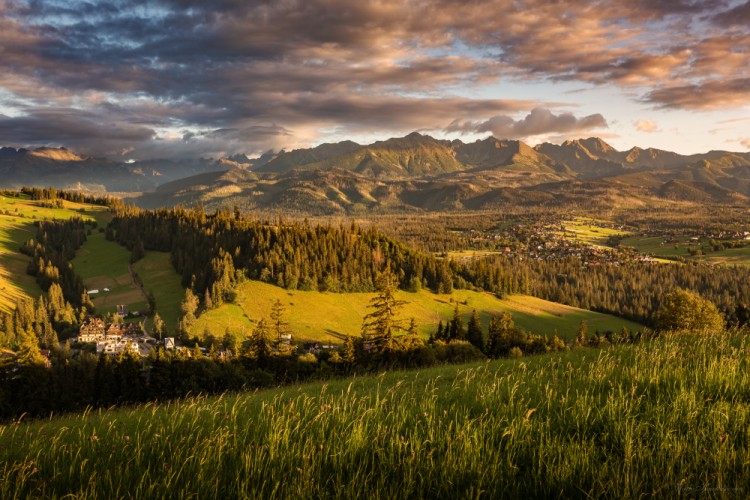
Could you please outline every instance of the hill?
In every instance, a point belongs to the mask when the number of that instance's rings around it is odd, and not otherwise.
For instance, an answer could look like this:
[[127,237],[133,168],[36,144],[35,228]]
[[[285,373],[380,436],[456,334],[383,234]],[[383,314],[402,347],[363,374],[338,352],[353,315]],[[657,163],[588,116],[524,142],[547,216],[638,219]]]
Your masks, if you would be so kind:
[[41,290],[33,277],[26,273],[30,258],[18,251],[28,239],[36,238],[37,230],[34,224],[37,220],[65,219],[76,216],[103,224],[107,221],[106,207],[62,201],[62,206],[52,208],[39,201],[32,200],[26,195],[11,196],[9,192],[0,195],[0,311],[9,311],[20,298],[35,298],[41,294]]
[[[191,331],[199,337],[208,332],[220,339],[228,327],[242,338],[251,332],[260,319],[269,317],[273,303],[278,299],[285,308],[290,328],[299,341],[341,341],[330,333],[356,336],[360,334],[362,319],[368,312],[368,306],[374,295],[365,293],[335,293],[289,290],[257,281],[248,281],[239,286],[236,304],[228,304],[202,314]],[[624,327],[634,332],[643,326],[623,319],[542,300],[534,297],[518,295],[501,300],[488,293],[457,289],[450,295],[437,295],[424,290],[417,293],[399,292],[399,299],[407,302],[400,315],[404,319],[415,318],[422,336],[426,338],[436,330],[439,321],[446,323],[451,319],[457,304],[465,325],[475,308],[478,312],[485,332],[491,315],[506,312],[511,313],[517,325],[535,333],[551,335],[556,331],[561,338],[572,340],[582,319],[587,321],[589,330],[620,332]]]
[[82,415],[0,425],[0,494],[4,497],[121,497],[126,493],[135,497],[290,497],[455,498],[482,493],[492,498],[610,497],[633,498],[663,494],[692,495],[710,488],[719,496],[734,497],[750,488],[747,432],[750,409],[745,392],[750,380],[746,366],[747,337],[738,335],[699,339],[688,336],[600,350],[585,349],[525,358],[398,372],[306,384],[257,392],[86,412]]

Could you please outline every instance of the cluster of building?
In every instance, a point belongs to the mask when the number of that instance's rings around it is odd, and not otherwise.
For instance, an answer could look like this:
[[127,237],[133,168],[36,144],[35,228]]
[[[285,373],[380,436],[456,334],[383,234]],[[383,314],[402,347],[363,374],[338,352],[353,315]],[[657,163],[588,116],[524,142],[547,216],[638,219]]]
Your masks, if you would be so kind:
[[140,325],[136,323],[122,324],[112,323],[107,325],[101,318],[89,317],[81,324],[78,337],[74,338],[76,343],[95,343],[97,353],[118,354],[129,349],[146,356],[150,350],[150,345],[154,339],[144,335]]

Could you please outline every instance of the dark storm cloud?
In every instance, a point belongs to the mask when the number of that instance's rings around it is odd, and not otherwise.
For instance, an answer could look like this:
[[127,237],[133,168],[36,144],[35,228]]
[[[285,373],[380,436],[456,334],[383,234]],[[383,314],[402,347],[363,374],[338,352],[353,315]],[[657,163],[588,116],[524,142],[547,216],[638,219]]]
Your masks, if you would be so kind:
[[16,117],[11,117],[0,115],[0,137],[11,143],[43,145],[52,144],[63,144],[81,145],[80,141],[101,140],[112,142],[132,142],[147,141],[153,139],[155,135],[154,130],[144,127],[110,121],[76,110],[64,109],[27,110],[27,115]]
[[534,108],[524,119],[516,120],[506,115],[499,115],[482,122],[465,122],[455,121],[446,128],[446,132],[475,133],[490,133],[497,138],[509,138],[513,139],[546,134],[560,134],[574,132],[581,132],[608,127],[607,123],[603,116],[599,114],[578,118],[569,112],[556,115],[546,108]]
[[[614,2],[587,0],[489,0],[481,3],[456,0],[309,0],[257,1],[223,0],[212,2],[180,0],[104,2],[0,0],[0,88],[9,94],[16,116],[19,136],[32,137],[39,108],[68,108],[73,122],[78,113],[82,122],[119,123],[119,137],[132,130],[189,129],[191,147],[210,141],[211,151],[221,151],[222,139],[228,147],[253,149],[261,143],[242,145],[240,139],[265,142],[270,137],[314,142],[326,127],[367,132],[441,128],[447,123],[483,123],[492,121],[502,130],[503,115],[551,103],[454,97],[458,90],[493,82],[500,78],[586,82],[596,85],[616,84],[655,106],[700,109],[749,103],[750,97],[739,87],[750,75],[750,32],[747,27],[748,3],[687,0]],[[131,138],[135,150],[165,146],[171,139],[159,132]],[[95,127],[69,127],[80,134],[79,144],[102,145]],[[46,123],[44,138],[70,121],[58,113]],[[512,123],[510,131],[519,134],[544,128],[537,124]],[[289,133],[268,136],[258,132],[277,125]],[[215,131],[236,131],[223,136]]]

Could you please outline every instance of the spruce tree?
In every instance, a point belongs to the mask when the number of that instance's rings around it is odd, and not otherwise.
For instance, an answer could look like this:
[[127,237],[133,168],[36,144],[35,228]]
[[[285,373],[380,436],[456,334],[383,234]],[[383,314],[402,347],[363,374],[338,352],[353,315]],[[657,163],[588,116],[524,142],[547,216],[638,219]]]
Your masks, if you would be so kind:
[[268,359],[271,356],[273,347],[273,334],[267,323],[265,318],[260,320],[252,334],[251,339],[251,351],[254,358],[260,361]]
[[22,329],[19,336],[18,361],[22,364],[27,364],[44,365],[47,361],[40,351],[36,336],[29,330]]
[[377,277],[377,294],[371,301],[368,307],[374,311],[364,317],[362,328],[362,337],[372,342],[377,352],[385,352],[395,349],[394,336],[404,330],[402,323],[397,317],[398,310],[406,302],[396,299],[395,295],[398,285],[397,276],[387,269]]
[[453,317],[451,321],[448,326],[448,334],[447,336],[448,340],[463,340],[465,336],[463,325],[459,310],[458,303],[456,303]]
[[356,348],[353,337],[349,336],[348,335],[342,346],[341,351],[341,356],[344,362],[350,365],[354,365],[356,362]]
[[483,352],[485,349],[485,344],[479,318],[476,309],[474,309],[467,327],[466,337],[469,342]]
[[581,320],[578,330],[576,338],[576,345],[587,345],[587,323],[585,320]]

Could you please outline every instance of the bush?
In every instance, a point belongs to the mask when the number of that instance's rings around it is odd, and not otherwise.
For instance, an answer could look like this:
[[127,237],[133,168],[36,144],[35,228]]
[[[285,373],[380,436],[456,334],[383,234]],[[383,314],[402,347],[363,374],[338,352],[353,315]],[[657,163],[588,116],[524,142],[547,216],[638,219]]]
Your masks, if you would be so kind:
[[667,295],[658,311],[656,318],[657,329],[663,331],[678,331],[708,333],[712,334],[721,332],[724,327],[724,320],[721,314],[712,302],[691,291],[679,289],[674,291]]

